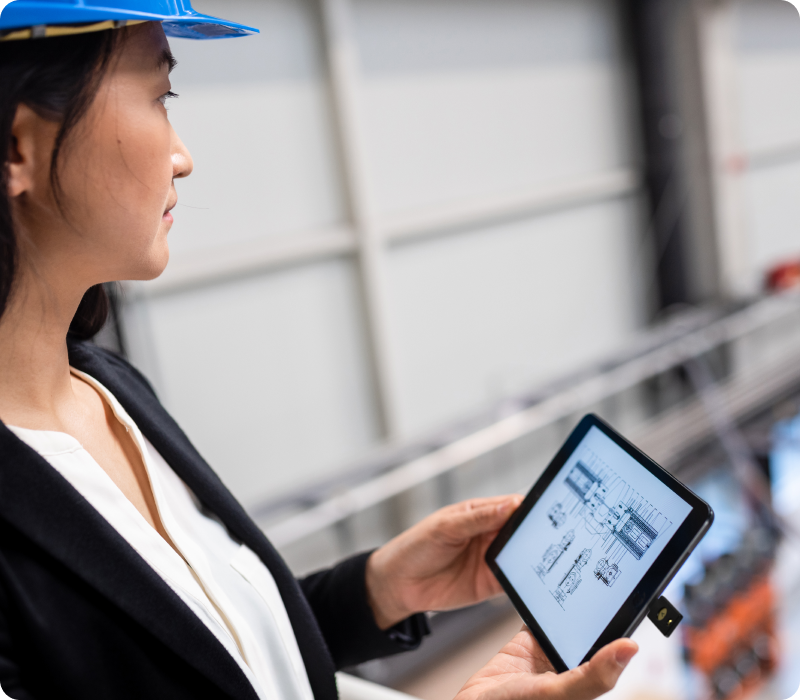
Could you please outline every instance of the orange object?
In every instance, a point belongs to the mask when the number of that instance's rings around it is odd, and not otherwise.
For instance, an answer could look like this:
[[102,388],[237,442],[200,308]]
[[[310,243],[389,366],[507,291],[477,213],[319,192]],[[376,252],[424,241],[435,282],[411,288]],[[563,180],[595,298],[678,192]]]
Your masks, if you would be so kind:
[[788,261],[775,266],[768,271],[766,277],[766,288],[770,291],[777,292],[800,287],[800,260]]
[[734,596],[720,612],[708,621],[704,628],[686,627],[685,640],[692,664],[708,675],[732,657],[733,653],[759,632],[771,627],[774,620],[774,594],[768,578],[756,581],[748,590]]

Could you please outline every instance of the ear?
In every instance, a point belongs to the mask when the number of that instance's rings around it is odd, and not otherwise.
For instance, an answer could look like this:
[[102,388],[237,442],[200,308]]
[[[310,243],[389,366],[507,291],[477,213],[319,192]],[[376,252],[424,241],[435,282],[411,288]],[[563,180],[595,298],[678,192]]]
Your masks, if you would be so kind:
[[7,162],[8,177],[7,184],[9,197],[15,198],[25,193],[31,193],[47,185],[49,178],[50,161],[59,125],[55,122],[46,120],[38,115],[28,106],[21,104],[17,109],[12,125]]

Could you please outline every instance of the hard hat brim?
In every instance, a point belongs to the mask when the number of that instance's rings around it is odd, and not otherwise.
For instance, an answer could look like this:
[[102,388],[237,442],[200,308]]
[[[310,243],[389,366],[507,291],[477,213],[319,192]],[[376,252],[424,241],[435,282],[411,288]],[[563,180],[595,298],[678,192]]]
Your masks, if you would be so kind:
[[[168,15],[100,7],[65,5],[61,2],[50,2],[16,0],[5,7],[0,18],[0,32],[24,28],[38,24],[57,25],[93,23],[109,20],[120,21],[154,21],[161,22],[166,35],[172,37],[199,39],[212,39],[245,36],[259,33],[258,29],[190,10],[178,15]],[[46,17],[46,21],[37,23],[31,19],[37,16]]]

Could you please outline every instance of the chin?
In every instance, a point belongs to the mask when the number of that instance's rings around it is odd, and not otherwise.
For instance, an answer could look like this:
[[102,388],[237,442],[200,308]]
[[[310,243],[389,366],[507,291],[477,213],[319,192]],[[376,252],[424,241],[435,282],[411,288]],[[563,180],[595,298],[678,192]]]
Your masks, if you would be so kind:
[[129,278],[140,281],[148,281],[156,279],[162,275],[168,264],[170,255],[166,245],[164,251],[152,256],[146,263],[143,269],[139,269],[136,275]]
[[168,261],[168,257],[160,266],[154,267],[150,274],[145,278],[145,281],[153,280],[161,276],[165,270],[167,266]]

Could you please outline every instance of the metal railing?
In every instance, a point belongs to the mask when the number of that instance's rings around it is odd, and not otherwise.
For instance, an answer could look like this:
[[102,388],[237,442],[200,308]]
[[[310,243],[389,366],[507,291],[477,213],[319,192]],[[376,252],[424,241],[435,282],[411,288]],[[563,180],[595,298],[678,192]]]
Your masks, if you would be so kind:
[[[386,451],[363,463],[344,470],[338,478],[280,500],[261,504],[250,511],[260,521],[272,520],[265,530],[277,547],[288,546],[442,476],[513,443],[538,430],[571,417],[679,366],[768,327],[787,322],[800,312],[800,296],[792,293],[755,300],[729,309],[691,310],[630,342],[626,352],[530,394],[504,403],[491,413],[424,440]],[[778,390],[787,382],[800,381],[800,360],[791,359],[732,378],[723,388],[740,413]],[[711,430],[701,411],[690,402],[678,412],[649,423],[638,431],[638,438],[647,446],[672,442],[672,453]],[[292,513],[280,519],[280,513]]]

